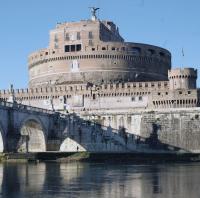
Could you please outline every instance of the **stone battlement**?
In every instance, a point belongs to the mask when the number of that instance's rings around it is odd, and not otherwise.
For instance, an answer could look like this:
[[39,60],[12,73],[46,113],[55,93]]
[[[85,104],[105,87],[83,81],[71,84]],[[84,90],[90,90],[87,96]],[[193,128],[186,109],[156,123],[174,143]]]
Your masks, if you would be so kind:
[[145,91],[162,90],[168,90],[168,81],[159,81],[155,82],[138,82],[118,83],[108,84],[96,85],[90,84],[92,85],[82,84],[61,85],[49,85],[45,86],[37,87],[22,89],[16,89],[11,91],[10,89],[4,90],[0,90],[0,96],[6,95],[10,95],[11,93],[20,94],[35,94],[42,93],[40,94],[46,93],[44,94],[51,93],[74,92],[75,92],[79,91],[83,93],[88,91],[90,92],[91,90],[96,91],[114,92],[118,90],[124,92],[132,90],[135,91],[140,91],[147,90]]

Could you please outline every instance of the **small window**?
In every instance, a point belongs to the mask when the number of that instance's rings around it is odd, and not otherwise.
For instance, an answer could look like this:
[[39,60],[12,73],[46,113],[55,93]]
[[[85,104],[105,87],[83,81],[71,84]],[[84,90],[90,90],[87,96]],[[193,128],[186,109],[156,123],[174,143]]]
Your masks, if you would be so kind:
[[91,31],[88,33],[88,38],[91,39],[93,38],[93,35]]
[[191,91],[188,91],[188,94],[191,94]]
[[65,36],[65,40],[68,41],[69,41],[70,37],[69,39],[69,33],[66,33]]
[[81,51],[81,44],[77,44],[76,47],[76,51]]
[[106,50],[106,48],[104,47],[102,47],[102,50]]
[[160,91],[159,93],[158,91],[158,95],[161,95]]
[[182,91],[179,91],[179,94],[182,94]]
[[77,40],[80,40],[81,39],[80,32],[77,32]]
[[139,101],[142,101],[142,96],[139,96]]
[[92,51],[95,51],[95,48],[92,48]]
[[168,95],[168,92],[164,93],[167,95]]
[[54,42],[58,42],[58,37],[56,33],[54,37]]
[[131,101],[134,102],[135,101],[135,97],[131,97]]
[[45,55],[48,55],[48,52],[45,52]]
[[69,45],[65,45],[65,52],[69,52],[70,50]]
[[113,52],[115,49],[115,47],[112,47]]
[[71,45],[71,52],[74,52],[75,50],[75,45]]
[[94,45],[93,44],[92,40],[89,40],[89,44],[88,42],[89,46],[90,46]]
[[55,43],[54,46],[55,49],[58,49],[59,48],[57,43]]

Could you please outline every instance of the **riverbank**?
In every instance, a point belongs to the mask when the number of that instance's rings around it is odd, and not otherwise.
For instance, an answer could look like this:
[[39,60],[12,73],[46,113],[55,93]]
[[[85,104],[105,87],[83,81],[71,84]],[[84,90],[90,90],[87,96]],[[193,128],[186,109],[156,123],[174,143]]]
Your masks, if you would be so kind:
[[65,162],[79,161],[98,162],[133,162],[137,163],[156,162],[200,162],[200,154],[194,153],[100,153],[80,152],[42,152],[38,153],[5,153],[0,155],[0,159],[3,163],[3,161],[10,162],[29,162],[33,161],[38,162],[44,161]]

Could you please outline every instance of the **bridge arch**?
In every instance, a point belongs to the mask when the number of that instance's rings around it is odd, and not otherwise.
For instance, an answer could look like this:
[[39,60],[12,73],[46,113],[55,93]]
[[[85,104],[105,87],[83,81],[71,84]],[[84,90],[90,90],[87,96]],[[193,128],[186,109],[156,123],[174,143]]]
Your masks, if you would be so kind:
[[0,122],[0,153],[4,152],[4,148],[5,150],[4,145],[4,141],[5,143],[4,138],[4,133],[5,135],[3,128],[2,129],[2,125]]
[[27,118],[21,123],[20,130],[20,139],[17,147],[17,151],[20,152],[42,152],[46,151],[46,142],[47,132],[42,122],[39,118],[32,116],[31,116]]

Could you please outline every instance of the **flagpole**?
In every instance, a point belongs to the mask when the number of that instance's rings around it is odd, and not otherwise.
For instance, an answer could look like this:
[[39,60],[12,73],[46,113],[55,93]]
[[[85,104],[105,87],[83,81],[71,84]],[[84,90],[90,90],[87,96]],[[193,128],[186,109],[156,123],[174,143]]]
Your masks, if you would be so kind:
[[185,57],[183,46],[182,48],[182,69],[184,66],[184,55]]

